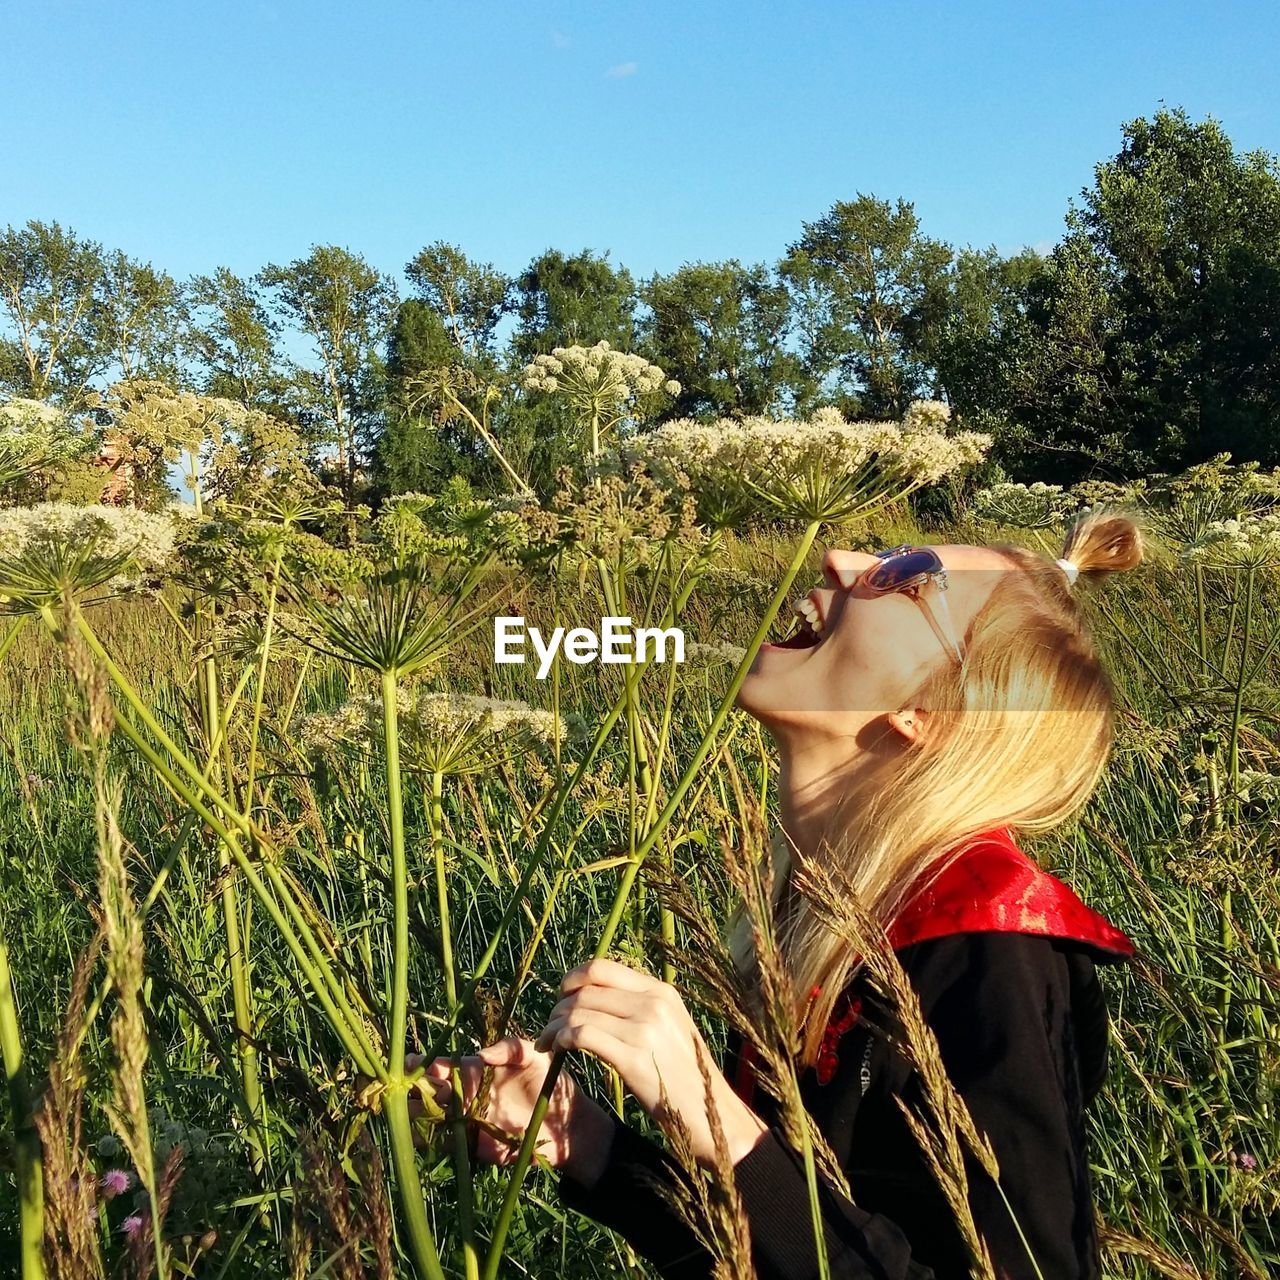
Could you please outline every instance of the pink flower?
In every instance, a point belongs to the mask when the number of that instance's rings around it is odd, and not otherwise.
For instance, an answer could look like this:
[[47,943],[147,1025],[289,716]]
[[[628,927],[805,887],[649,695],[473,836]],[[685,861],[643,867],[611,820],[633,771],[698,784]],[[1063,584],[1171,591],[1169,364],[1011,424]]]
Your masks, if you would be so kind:
[[1257,1168],[1257,1161],[1256,1157],[1250,1154],[1241,1154],[1238,1158],[1238,1163],[1241,1168],[1247,1171],[1251,1171]]
[[144,1219],[142,1215],[138,1214],[133,1214],[125,1218],[121,1224],[120,1229],[122,1233],[131,1238],[138,1236],[144,1225]]
[[99,1181],[99,1185],[107,1199],[111,1199],[129,1190],[133,1184],[133,1176],[128,1172],[121,1169],[113,1169],[106,1172]]

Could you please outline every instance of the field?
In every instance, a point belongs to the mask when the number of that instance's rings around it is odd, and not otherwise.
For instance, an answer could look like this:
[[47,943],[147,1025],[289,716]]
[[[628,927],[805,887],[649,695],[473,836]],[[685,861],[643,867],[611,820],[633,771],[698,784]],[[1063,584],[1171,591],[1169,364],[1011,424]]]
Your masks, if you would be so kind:
[[[162,584],[118,595],[122,564],[83,556],[60,563],[59,593],[17,595],[0,670],[0,928],[15,1000],[0,1009],[11,1081],[0,1205],[0,1275],[24,1274],[19,1222],[32,1208],[30,1100],[44,1089],[43,1213],[62,1222],[60,1275],[339,1276],[482,1273],[494,1235],[504,1233],[503,1274],[603,1276],[637,1265],[605,1232],[560,1210],[551,1173],[534,1168],[503,1214],[512,1171],[468,1165],[444,1116],[415,1159],[401,1052],[485,1042],[505,1025],[536,1031],[562,974],[601,946],[700,992],[692,906],[716,923],[733,903],[720,845],[751,841],[742,797],[769,794],[773,756],[757,725],[724,705],[742,648],[792,580],[806,588],[823,544],[1012,540],[1055,547],[1062,513],[971,508],[943,524],[890,492],[830,520],[703,537],[675,571],[673,530],[629,491],[625,531],[605,519],[609,481],[596,481],[592,552],[565,566],[467,568],[473,528],[409,506],[383,519],[372,571],[342,590],[313,537],[229,526]],[[1239,514],[1236,480],[1212,468],[1150,504],[1152,557],[1143,569],[1096,592],[1089,607],[1120,696],[1116,746],[1105,780],[1081,818],[1035,845],[1037,855],[1139,943],[1137,964],[1105,975],[1113,1017],[1109,1084],[1090,1115],[1092,1159],[1110,1277],[1266,1277],[1280,1264],[1278,841],[1280,594],[1273,569],[1221,555],[1189,556],[1209,516]],[[622,612],[656,620],[667,606],[701,648],[684,667],[557,666],[543,683],[530,666],[493,665],[491,616],[504,612],[546,625]],[[522,704],[485,721],[462,694]],[[725,1023],[714,1007],[698,1014],[716,1045]],[[429,586],[404,566],[444,564]],[[672,878],[687,886],[692,903],[663,890]],[[606,1093],[615,1082],[573,1066]]]

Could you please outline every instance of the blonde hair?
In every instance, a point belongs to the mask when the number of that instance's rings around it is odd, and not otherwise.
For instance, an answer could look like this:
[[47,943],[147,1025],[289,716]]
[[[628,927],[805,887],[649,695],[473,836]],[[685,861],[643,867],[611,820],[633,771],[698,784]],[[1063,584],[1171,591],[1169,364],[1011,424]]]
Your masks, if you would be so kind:
[[[1104,767],[1112,738],[1112,689],[1093,646],[1065,567],[1025,548],[998,547],[1019,571],[1003,574],[967,631],[963,665],[942,664],[918,692],[915,704],[929,710],[929,731],[895,766],[889,786],[882,772],[855,783],[839,798],[840,836],[824,851],[849,889],[887,929],[922,874],[938,874],[979,836],[1002,827],[1033,835],[1062,823],[1086,803]],[[856,970],[857,959],[791,884],[791,853],[782,840],[775,842],[773,893],[778,941],[795,997],[802,1063],[813,1063],[836,999]],[[1133,567],[1143,559],[1142,537],[1132,520],[1116,513],[1093,512],[1079,519],[1068,532],[1061,555],[1086,580]],[[735,959],[746,974],[754,971],[750,926],[740,909],[731,925],[730,944]]]

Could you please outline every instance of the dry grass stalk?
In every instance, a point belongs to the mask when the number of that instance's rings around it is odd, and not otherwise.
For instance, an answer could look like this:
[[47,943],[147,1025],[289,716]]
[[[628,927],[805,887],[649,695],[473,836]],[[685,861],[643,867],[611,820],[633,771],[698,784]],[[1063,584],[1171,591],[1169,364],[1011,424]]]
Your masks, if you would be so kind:
[[987,1174],[998,1183],[1000,1170],[988,1138],[979,1131],[966,1104],[949,1079],[934,1032],[925,1019],[916,992],[881,926],[833,868],[796,853],[794,860],[796,888],[810,899],[825,924],[845,940],[861,962],[868,977],[892,1010],[898,1023],[897,1042],[920,1081],[925,1105],[913,1109],[900,1098],[896,1099],[912,1132],[919,1143],[947,1201],[969,1252],[975,1274],[986,1280],[995,1280],[990,1253],[975,1224],[969,1202],[965,1150],[970,1151]]
[[45,1185],[44,1251],[49,1280],[98,1280],[104,1273],[98,1240],[95,1178],[83,1143],[83,1106],[85,1079],[80,1057],[89,985],[102,940],[97,934],[76,962],[63,1023],[49,1071],[48,1084],[34,1116],[42,1147]]
[[[295,1185],[295,1210],[290,1232],[291,1264],[295,1278],[311,1274],[310,1257],[316,1246],[328,1254],[323,1264],[327,1274],[344,1280],[394,1280],[391,1213],[385,1195],[385,1172],[379,1152],[363,1132],[352,1162],[360,1181],[361,1194],[353,1197],[351,1184],[340,1162],[319,1130],[302,1130],[298,1141],[303,1166]],[[365,1255],[372,1255],[373,1272],[366,1270]]]
[[1134,1257],[1148,1263],[1169,1280],[1203,1280],[1201,1274],[1154,1243],[1130,1234],[1118,1228],[1100,1223],[1098,1228],[1101,1247],[1105,1254]]
[[735,1184],[733,1165],[714,1098],[713,1076],[714,1067],[704,1049],[698,1056],[714,1150],[714,1164],[709,1177],[694,1155],[689,1129],[677,1112],[672,1111],[663,1082],[659,1081],[660,1110],[667,1116],[669,1149],[686,1176],[669,1184],[659,1184],[659,1190],[675,1207],[712,1258],[712,1274],[716,1280],[755,1280],[756,1274],[752,1260],[749,1225]]

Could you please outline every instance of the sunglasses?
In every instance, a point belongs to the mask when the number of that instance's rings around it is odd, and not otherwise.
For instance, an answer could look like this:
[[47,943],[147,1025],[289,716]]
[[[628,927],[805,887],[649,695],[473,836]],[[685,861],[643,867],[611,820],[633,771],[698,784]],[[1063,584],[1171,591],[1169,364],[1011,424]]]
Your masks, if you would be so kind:
[[[959,663],[963,663],[964,651],[957,638],[949,607],[947,593],[947,573],[937,553],[932,548],[904,545],[876,553],[877,563],[867,567],[853,584],[851,589],[861,588],[876,594],[902,593],[908,595],[920,605],[935,634],[951,656]],[[936,586],[937,613],[922,593],[922,588],[931,583]]]

